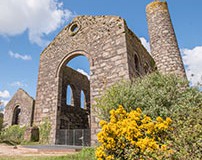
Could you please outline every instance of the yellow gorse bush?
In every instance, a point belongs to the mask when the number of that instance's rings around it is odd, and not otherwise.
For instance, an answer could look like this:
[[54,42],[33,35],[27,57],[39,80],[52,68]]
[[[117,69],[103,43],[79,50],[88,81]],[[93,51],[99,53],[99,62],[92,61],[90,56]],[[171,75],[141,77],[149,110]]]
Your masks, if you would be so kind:
[[107,159],[105,160],[120,159],[135,159],[144,158],[147,156],[154,157],[158,155],[162,157],[169,154],[173,153],[165,143],[167,137],[165,132],[172,128],[170,126],[172,121],[169,117],[164,120],[158,116],[154,122],[150,117],[143,114],[140,108],[127,113],[125,109],[120,105],[115,111],[114,109],[110,111],[110,121],[108,122],[101,120],[100,125],[102,129],[98,134],[98,140],[101,145],[96,149],[96,156],[98,160],[102,160]]

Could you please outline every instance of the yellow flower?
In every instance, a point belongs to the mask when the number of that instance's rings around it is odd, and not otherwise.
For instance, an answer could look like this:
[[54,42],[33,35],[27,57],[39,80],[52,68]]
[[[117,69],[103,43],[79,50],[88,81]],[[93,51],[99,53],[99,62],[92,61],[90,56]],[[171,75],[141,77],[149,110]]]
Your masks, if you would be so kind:
[[110,155],[106,157],[106,160],[114,160],[114,156],[112,155]]
[[161,148],[163,151],[167,150],[167,146],[166,145],[162,145]]
[[114,115],[115,114],[115,110],[113,108],[109,113],[111,114],[109,115]]
[[142,113],[142,110],[139,108],[137,108],[136,111],[140,113]]
[[[115,111],[114,109],[110,111],[110,121],[108,122],[101,120],[100,123],[102,130],[97,134],[98,140],[101,145],[96,150],[96,156],[98,160],[111,160],[121,158],[117,156],[123,156],[124,159],[126,155],[121,155],[122,151],[126,149],[133,149],[134,153],[139,153],[138,158],[139,159],[143,158],[146,154],[161,152],[166,152],[163,154],[170,154],[169,151],[164,143],[162,143],[166,137],[165,135],[161,136],[161,131],[165,131],[170,128],[170,125],[172,121],[169,117],[164,120],[160,117],[157,117],[155,122],[148,116],[143,114],[140,108],[131,111],[128,114],[121,104]],[[119,154],[117,155],[117,153],[121,153]]]
[[102,127],[107,124],[107,122],[103,120],[101,120],[100,123],[99,123],[101,127]]
[[166,120],[167,123],[169,124],[173,123],[172,122],[171,118],[167,117]]
[[158,116],[157,119],[156,117],[157,122],[163,122],[163,119],[162,118]]
[[147,116],[144,116],[144,119],[141,120],[142,123],[146,123],[151,122],[151,118]]
[[96,149],[96,153],[95,153],[97,158],[101,158],[105,157],[105,155],[104,148],[101,146]]

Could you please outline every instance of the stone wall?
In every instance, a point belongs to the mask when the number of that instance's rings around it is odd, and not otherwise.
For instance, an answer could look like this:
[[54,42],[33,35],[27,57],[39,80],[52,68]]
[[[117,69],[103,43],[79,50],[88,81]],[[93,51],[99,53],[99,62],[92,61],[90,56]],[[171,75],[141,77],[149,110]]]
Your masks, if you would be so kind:
[[67,90],[67,89],[68,84],[71,88],[73,96],[73,103],[72,105],[80,108],[81,104],[80,99],[81,101],[81,91],[83,91],[85,95],[86,109],[89,110],[90,110],[90,82],[86,76],[70,68],[71,67],[64,66],[64,67],[62,70],[62,106],[66,106],[66,102],[67,94],[66,96]]
[[[125,34],[128,30],[126,23],[122,18],[115,16],[78,16],[69,25],[65,27],[42,53],[40,59],[40,63],[37,90],[35,116],[34,122],[37,126],[44,118],[48,117],[50,120],[52,128],[50,135],[51,143],[56,143],[56,131],[59,123],[57,118],[60,114],[59,110],[62,106],[62,102],[63,74],[62,75],[63,68],[71,59],[79,55],[84,55],[89,59],[90,65],[90,105],[91,103],[90,111],[91,115],[90,118],[91,140],[91,144],[96,143],[97,139],[96,135],[100,129],[99,128],[99,119],[97,115],[96,103],[95,99],[102,95],[103,91],[113,84],[123,79],[129,79],[135,77],[133,71],[129,71],[129,67],[132,68],[133,62],[129,62],[132,54],[137,53],[142,57],[148,54],[137,39],[129,40],[134,38]],[[140,65],[140,73],[144,73],[141,65],[145,63],[143,61]],[[128,43],[133,43],[130,45],[126,44]],[[135,43],[137,47],[133,47]],[[137,40],[138,44],[136,44]]]
[[152,72],[156,69],[155,63],[153,59],[141,43],[141,42],[137,36],[128,28],[126,28],[126,34],[127,46],[128,60],[128,64],[130,79],[137,78],[135,77],[143,76]]
[[148,5],[147,5],[146,9],[148,25],[149,35],[150,37],[151,53],[156,63],[158,69],[161,73],[168,74],[172,73],[182,77],[186,77],[185,72],[179,50],[177,40],[175,34],[170,17],[169,11],[167,6],[167,2],[154,1]]
[[16,108],[16,107],[20,108],[19,120],[18,121],[20,126],[31,126],[33,121],[33,117],[34,103],[34,99],[27,94],[24,90],[20,89],[19,89],[12,98],[6,106],[5,108],[4,119],[4,125],[7,127],[12,125],[15,117],[14,112]]

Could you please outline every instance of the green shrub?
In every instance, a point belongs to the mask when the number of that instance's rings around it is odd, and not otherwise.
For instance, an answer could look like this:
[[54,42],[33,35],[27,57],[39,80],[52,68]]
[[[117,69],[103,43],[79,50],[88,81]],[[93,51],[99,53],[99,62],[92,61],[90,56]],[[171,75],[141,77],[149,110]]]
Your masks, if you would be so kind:
[[174,131],[170,133],[172,135],[173,141],[172,139],[173,144],[172,145],[178,155],[179,159],[188,159],[201,160],[202,158],[202,111],[201,106],[192,106],[194,107],[183,106],[178,110],[173,113],[173,119],[175,120],[174,127]]
[[100,110],[100,116],[102,119],[109,120],[109,110],[114,109],[119,105],[123,105],[127,111],[131,111],[132,109],[136,109],[136,107],[140,107],[144,112],[146,114],[152,117],[162,116],[163,118],[170,116],[172,110],[175,109],[184,104],[191,106],[195,104],[194,100],[190,101],[188,100],[193,98],[197,99],[197,101],[202,99],[202,96],[194,89],[187,88],[188,84],[187,81],[183,80],[171,75],[169,76],[162,75],[158,73],[154,73],[141,79],[139,78],[132,82],[128,81],[124,81],[116,84],[109,88],[101,98],[97,100],[97,106]]
[[26,128],[25,127],[21,127],[18,125],[13,125],[9,127],[4,129],[0,134],[0,141],[3,142],[9,143],[14,145],[22,143],[24,139],[24,133]]
[[139,107],[142,109],[144,114],[148,115],[153,118],[159,116],[164,117],[170,117],[173,121],[173,125],[174,129],[172,133],[170,133],[173,137],[171,146],[178,152],[177,158],[182,159],[202,159],[201,151],[202,153],[202,110],[202,93],[196,88],[192,88],[188,87],[188,82],[182,79],[176,77],[172,75],[162,75],[158,73],[154,73],[141,79],[138,79],[132,82],[127,81],[116,84],[106,91],[104,95],[99,99],[97,101],[97,106],[100,112],[99,113],[100,118],[109,121],[109,111],[112,109],[116,109],[119,104],[124,106],[127,111],[128,112]]
[[[3,117],[0,116],[0,132],[2,130],[3,126]],[[1,113],[0,112],[0,114],[1,114]]]
[[44,119],[42,123],[40,124],[39,129],[39,143],[44,144],[48,144],[49,142],[49,137],[51,129],[51,125],[48,119]]

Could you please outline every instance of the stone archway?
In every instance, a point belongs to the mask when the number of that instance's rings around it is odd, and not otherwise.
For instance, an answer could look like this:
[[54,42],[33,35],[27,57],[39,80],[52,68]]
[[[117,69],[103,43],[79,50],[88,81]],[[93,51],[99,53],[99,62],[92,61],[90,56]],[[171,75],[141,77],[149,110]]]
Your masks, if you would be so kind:
[[20,123],[20,117],[21,109],[19,105],[17,105],[14,109],[12,119],[12,125],[19,125]]
[[[78,55],[84,55],[89,59],[90,65],[90,104],[95,106],[96,102],[95,99],[99,97],[107,87],[111,86],[114,83],[123,79],[132,79],[138,76],[134,68],[133,58],[136,53],[143,61],[141,64],[148,62],[149,66],[152,66],[153,60],[141,44],[140,40],[128,29],[124,19],[116,16],[79,16],[74,18],[73,22],[68,25],[62,30],[42,53],[40,57],[40,62],[38,80],[36,100],[35,108],[34,121],[35,125],[39,125],[43,120],[48,118],[52,127],[50,134],[50,143],[54,144],[57,143],[57,130],[60,123],[58,119],[60,115],[60,111],[62,104],[62,98],[63,98],[61,90],[63,84],[62,82],[63,78],[62,69],[68,61]],[[96,134],[99,132],[99,120],[96,106],[95,108],[90,110],[90,118],[91,140],[91,144],[95,144],[97,140]],[[144,66],[141,65],[139,69],[140,74],[144,75],[145,71]]]
[[[69,62],[69,61],[76,57],[80,55],[87,55],[86,52],[82,51],[75,51],[68,54],[68,55],[62,62],[58,70],[57,76],[59,77],[58,92],[59,97],[58,102],[57,120],[56,133],[56,144],[69,145],[81,145],[79,146],[86,145],[90,146],[90,108],[91,110],[90,101],[90,81],[86,76],[71,68],[65,65]],[[67,86],[71,86],[72,94],[72,102],[70,105],[66,103],[67,99]],[[81,91],[85,91],[86,102],[87,106],[85,108],[81,108]]]

